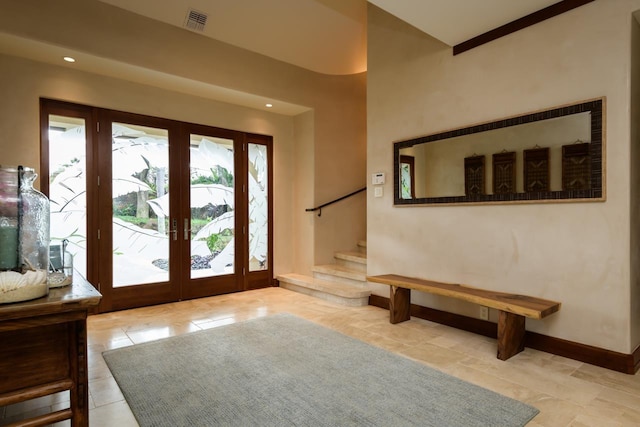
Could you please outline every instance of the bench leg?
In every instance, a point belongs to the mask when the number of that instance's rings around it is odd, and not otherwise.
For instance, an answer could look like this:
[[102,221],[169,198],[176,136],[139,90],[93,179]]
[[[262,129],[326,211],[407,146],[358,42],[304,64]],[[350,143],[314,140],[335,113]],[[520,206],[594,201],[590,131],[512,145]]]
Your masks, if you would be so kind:
[[503,311],[499,311],[498,328],[498,347],[497,358],[501,360],[506,360],[520,352],[524,349],[525,323],[525,317],[523,316]]
[[410,319],[410,295],[411,290],[394,286],[390,286],[390,323],[394,324],[406,321]]

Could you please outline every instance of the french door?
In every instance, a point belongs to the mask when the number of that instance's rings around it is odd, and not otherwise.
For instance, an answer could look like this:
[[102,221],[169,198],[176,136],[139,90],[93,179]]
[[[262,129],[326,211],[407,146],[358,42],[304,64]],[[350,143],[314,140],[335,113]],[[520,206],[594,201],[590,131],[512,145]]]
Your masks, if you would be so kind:
[[71,105],[54,101],[42,100],[42,175],[50,177],[40,185],[52,201],[52,239],[68,239],[70,248],[75,248],[74,261],[86,260],[86,271],[79,270],[103,293],[102,312],[270,286],[272,274],[271,137],[115,111]]

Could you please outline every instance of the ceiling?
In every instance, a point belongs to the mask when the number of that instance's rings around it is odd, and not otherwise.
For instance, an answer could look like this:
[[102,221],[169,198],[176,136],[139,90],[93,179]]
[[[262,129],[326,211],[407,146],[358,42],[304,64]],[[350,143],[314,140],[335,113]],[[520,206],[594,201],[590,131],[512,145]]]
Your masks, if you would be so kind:
[[[557,0],[368,0],[260,0],[97,0],[192,32],[183,26],[190,9],[209,15],[203,35],[291,64],[320,73],[338,75],[366,72],[367,28],[367,6],[373,4],[400,18],[446,44],[452,46],[559,1]],[[60,65],[62,56],[74,56],[78,61],[72,65],[75,69],[159,87],[187,94],[291,116],[307,111],[309,107],[290,103],[203,82],[172,75],[57,45],[4,32],[0,28],[0,53]]]
[[[351,74],[366,71],[366,38],[367,0],[175,0],[169,1],[147,0],[99,0],[156,20],[184,28],[189,9],[207,15],[207,22],[201,34],[206,36],[310,70],[326,74]],[[446,44],[452,46],[555,3],[560,0],[368,0],[374,4]]]

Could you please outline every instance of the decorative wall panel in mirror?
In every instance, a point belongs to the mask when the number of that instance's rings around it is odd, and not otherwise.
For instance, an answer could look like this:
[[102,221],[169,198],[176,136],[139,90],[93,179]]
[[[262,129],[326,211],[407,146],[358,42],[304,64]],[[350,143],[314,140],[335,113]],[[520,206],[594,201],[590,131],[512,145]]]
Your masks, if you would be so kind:
[[605,98],[596,99],[490,122],[394,143],[394,205],[405,205],[475,203],[513,203],[555,201],[601,201],[605,199],[604,171],[604,122]]
[[492,168],[493,172],[493,194],[516,193],[516,152],[506,152],[498,153],[493,155],[493,164]]

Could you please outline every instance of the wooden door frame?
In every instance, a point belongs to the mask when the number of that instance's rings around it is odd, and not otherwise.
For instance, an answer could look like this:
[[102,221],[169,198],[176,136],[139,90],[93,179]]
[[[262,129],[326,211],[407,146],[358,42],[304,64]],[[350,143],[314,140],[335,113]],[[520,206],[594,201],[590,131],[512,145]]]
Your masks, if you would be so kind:
[[[273,286],[273,208],[273,137],[265,135],[255,134],[246,134],[245,141],[245,148],[248,152],[248,144],[252,144],[263,145],[267,147],[267,184],[268,216],[268,250],[267,269],[258,271],[251,272],[249,266],[249,244],[248,240],[249,236],[248,229],[245,238],[246,251],[243,257],[246,274],[244,276],[244,290],[258,289]],[[244,175],[246,180],[248,180],[248,154],[244,158],[245,162],[244,167],[245,171]],[[245,222],[249,227],[249,217],[247,208]],[[247,200],[248,198],[248,181],[247,183]]]
[[[167,282],[145,284],[115,288],[113,284],[113,223],[112,214],[113,208],[112,185],[112,122],[164,129],[168,130],[168,140],[177,139],[179,134],[176,122],[160,118],[114,110],[100,109],[98,113],[99,124],[98,145],[98,157],[100,161],[98,172],[100,179],[98,202],[99,209],[104,212],[108,210],[109,216],[105,213],[100,216],[98,225],[100,232],[99,256],[102,266],[100,277],[100,283],[110,283],[112,286],[102,286],[103,299],[100,305],[101,311],[110,311],[165,303],[179,300],[180,281],[178,276],[170,274]],[[177,188],[180,177],[180,154],[179,147],[169,144],[169,190]],[[179,243],[169,238],[169,272],[175,271],[179,272],[181,267],[179,258],[170,254],[179,254]],[[178,195],[170,200],[170,212],[179,212],[180,194],[178,190]]]
[[[41,157],[40,162],[40,187],[44,194],[49,195],[49,141],[48,136],[49,114],[85,119],[86,128],[87,182],[87,278],[103,295],[99,308],[100,312],[117,310],[266,287],[273,286],[273,136],[250,133],[114,110],[42,98],[40,104]],[[102,208],[112,212],[111,125],[112,121],[168,129],[170,139],[179,143],[169,144],[170,167],[169,188],[179,194],[171,199],[170,211],[178,214],[180,235],[182,219],[191,217],[188,199],[189,173],[189,133],[217,136],[234,140],[234,150],[242,150],[243,155],[234,155],[234,171],[236,231],[235,248],[236,274],[222,279],[214,277],[193,280],[201,282],[201,288],[193,287],[197,291],[185,292],[191,271],[180,266],[189,264],[189,251],[184,250],[183,243],[170,241],[170,253],[180,253],[182,258],[170,257],[169,271],[181,271],[173,286],[162,283],[116,288],[105,285],[112,282],[112,215],[98,215]],[[248,236],[249,219],[248,198],[248,147],[250,143],[266,145],[268,160],[268,257],[266,270],[250,272]]]
[[[242,268],[243,262],[242,258],[245,246],[243,238],[237,238],[238,234],[242,229],[245,209],[242,189],[245,185],[243,160],[243,156],[235,154],[243,151],[243,133],[236,131],[198,124],[181,123],[181,141],[188,141],[181,149],[182,159],[181,166],[186,169],[181,172],[182,176],[190,176],[189,164],[190,158],[189,143],[191,134],[215,137],[233,140],[234,154],[234,232],[236,236],[234,240],[234,264],[235,270],[234,274],[190,279],[191,270],[183,269],[181,276],[182,285],[180,299],[191,299],[239,291],[244,290]],[[188,219],[191,229],[191,210],[189,202],[190,179],[183,179],[180,191],[184,199],[182,203],[180,216],[181,220]],[[190,247],[182,251],[182,265],[187,265],[190,261]]]
[[96,154],[97,146],[97,110],[93,107],[56,100],[41,98],[40,103],[40,191],[49,198],[49,178],[50,174],[49,165],[49,115],[55,115],[76,118],[81,118],[85,120],[86,156],[86,175],[87,234],[86,238],[87,264],[86,280],[93,284],[96,289],[101,292],[99,276],[100,270],[99,256],[89,257],[89,254],[98,254],[98,244],[97,233],[89,233],[89,230],[98,230],[98,193],[95,189],[97,188],[97,158]]

